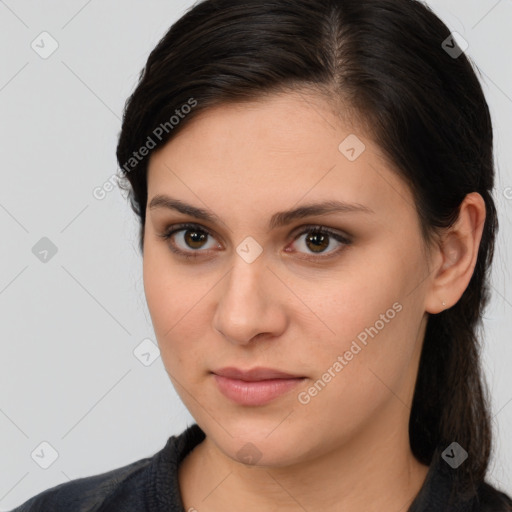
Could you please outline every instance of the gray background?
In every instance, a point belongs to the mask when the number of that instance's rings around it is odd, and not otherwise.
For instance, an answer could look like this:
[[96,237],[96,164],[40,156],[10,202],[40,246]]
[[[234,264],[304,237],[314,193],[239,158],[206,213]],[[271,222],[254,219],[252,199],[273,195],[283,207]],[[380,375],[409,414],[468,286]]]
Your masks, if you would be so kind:
[[[193,1],[133,0],[46,1],[0,0],[0,228],[2,235],[0,250],[0,510],[9,510],[40,491],[68,480],[103,472],[149,456],[162,448],[170,435],[179,433],[193,420],[176,395],[155,347],[156,342],[143,292],[141,261],[137,246],[137,221],[117,187],[100,200],[92,194],[116,173],[115,149],[124,102],[134,87],[149,52],[172,23],[192,5]],[[495,145],[498,179],[495,195],[501,224],[492,281],[493,300],[486,314],[483,361],[492,397],[496,447],[488,480],[512,494],[512,343],[512,305],[511,278],[507,262],[511,260],[512,163],[512,65],[510,60],[512,4],[509,0],[437,1],[427,2],[451,29],[460,33],[470,44],[466,51],[480,69],[495,128]],[[50,50],[53,39],[59,48],[45,60],[39,54]],[[45,30],[52,36],[39,36]]]

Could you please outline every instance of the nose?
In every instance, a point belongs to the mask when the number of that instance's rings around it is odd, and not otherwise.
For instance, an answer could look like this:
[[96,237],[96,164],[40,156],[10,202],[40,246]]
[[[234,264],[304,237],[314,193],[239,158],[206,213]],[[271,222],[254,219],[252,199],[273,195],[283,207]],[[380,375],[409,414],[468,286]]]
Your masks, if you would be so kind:
[[230,342],[234,344],[245,345],[249,343],[256,337],[265,335],[271,338],[279,336],[287,327],[287,317],[284,305],[284,294],[290,293],[272,270],[267,266],[267,262],[262,253],[255,261],[248,263],[235,254],[233,266],[218,287],[219,298],[213,320],[213,328],[219,332]]

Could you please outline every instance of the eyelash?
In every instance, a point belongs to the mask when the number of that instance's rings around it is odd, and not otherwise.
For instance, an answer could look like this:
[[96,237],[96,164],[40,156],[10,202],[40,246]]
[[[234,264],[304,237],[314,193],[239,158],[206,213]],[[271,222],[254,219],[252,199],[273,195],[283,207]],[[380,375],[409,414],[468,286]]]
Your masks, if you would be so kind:
[[[339,233],[320,225],[307,225],[301,227],[302,231],[298,232],[293,241],[297,240],[301,236],[305,234],[320,234],[327,235],[346,246],[352,243],[349,239]],[[213,238],[213,234],[207,229],[198,224],[190,223],[183,223],[169,226],[164,233],[156,235],[167,241],[177,232],[191,230],[206,234]],[[188,253],[176,248],[173,244],[168,244],[171,251],[186,259],[194,259],[201,257],[199,253],[204,251],[198,250]],[[317,261],[330,258],[336,255],[345,248],[343,246],[327,254],[329,256],[320,256],[306,257],[301,259]]]

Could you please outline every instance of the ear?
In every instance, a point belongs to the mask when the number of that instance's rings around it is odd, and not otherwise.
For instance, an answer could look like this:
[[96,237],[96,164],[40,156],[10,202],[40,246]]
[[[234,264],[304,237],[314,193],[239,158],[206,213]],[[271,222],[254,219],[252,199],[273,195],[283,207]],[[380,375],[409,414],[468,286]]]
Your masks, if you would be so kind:
[[[473,274],[477,259],[486,213],[485,203],[481,195],[475,191],[466,196],[460,206],[458,218],[454,225],[444,230],[440,236],[440,242],[432,254],[432,261],[436,263],[433,268],[430,281],[431,285],[425,297],[425,312],[436,314],[451,307],[458,301],[467,287]],[[446,305],[442,306],[443,300]]]

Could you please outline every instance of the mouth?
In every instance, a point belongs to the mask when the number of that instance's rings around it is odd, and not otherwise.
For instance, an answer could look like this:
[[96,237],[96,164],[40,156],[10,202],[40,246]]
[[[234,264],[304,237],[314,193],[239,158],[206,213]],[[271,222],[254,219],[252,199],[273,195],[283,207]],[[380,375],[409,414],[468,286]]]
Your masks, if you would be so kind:
[[212,373],[220,392],[226,397],[232,401],[240,405],[251,406],[258,406],[263,405],[287,393],[304,381],[306,377],[294,375],[289,373],[274,369],[257,367],[249,370],[243,370],[233,367],[229,367],[213,371]]

